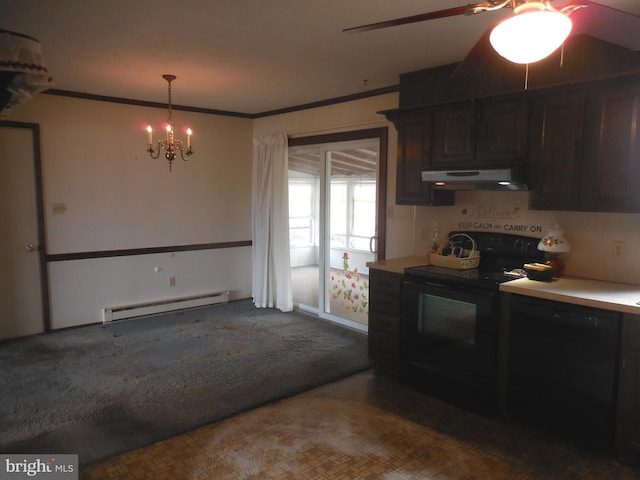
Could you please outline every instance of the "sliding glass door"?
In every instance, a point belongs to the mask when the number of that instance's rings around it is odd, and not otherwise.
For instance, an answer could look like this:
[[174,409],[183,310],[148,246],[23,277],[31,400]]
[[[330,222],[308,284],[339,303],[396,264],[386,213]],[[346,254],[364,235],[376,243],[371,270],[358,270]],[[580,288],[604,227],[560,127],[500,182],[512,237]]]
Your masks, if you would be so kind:
[[325,242],[325,283],[324,313],[351,320],[361,324],[368,324],[369,275],[366,263],[376,259],[376,221],[377,149],[375,145],[371,144],[354,149],[332,149],[326,152],[328,175],[328,193],[326,203],[327,220],[326,221],[328,242]]
[[380,144],[379,139],[365,139],[359,141],[292,147],[289,152],[290,235],[293,294],[294,305],[312,311],[323,317],[365,330],[368,323],[369,278],[366,263],[376,259],[379,240],[377,233],[378,221],[378,177]]

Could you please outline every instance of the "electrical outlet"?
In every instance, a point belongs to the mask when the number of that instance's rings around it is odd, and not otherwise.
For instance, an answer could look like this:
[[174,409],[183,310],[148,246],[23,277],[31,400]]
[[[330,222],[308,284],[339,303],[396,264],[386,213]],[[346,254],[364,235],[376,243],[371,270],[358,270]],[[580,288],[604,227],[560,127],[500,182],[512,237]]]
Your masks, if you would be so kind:
[[625,258],[626,252],[626,246],[625,242],[619,241],[613,241],[612,246],[612,256],[617,259],[621,259]]
[[53,203],[51,204],[52,210],[53,215],[58,215],[66,213],[67,209],[66,204],[64,203]]
[[169,286],[174,287],[176,284],[176,280],[175,276],[170,276],[169,279]]

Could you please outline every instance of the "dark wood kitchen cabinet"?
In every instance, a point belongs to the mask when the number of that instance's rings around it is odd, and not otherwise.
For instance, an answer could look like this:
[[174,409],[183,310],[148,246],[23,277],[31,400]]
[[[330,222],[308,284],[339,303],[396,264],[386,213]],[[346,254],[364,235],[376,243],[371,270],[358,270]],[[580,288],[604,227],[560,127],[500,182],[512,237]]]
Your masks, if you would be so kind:
[[528,102],[525,97],[487,100],[435,109],[433,115],[433,150],[431,167],[435,169],[446,169],[493,168],[510,167],[524,162],[527,156],[528,130]]
[[640,316],[625,314],[623,320],[618,400],[618,422],[616,436],[616,450],[620,459],[631,463],[640,464]]
[[590,96],[590,101],[587,110],[587,122],[585,126],[585,148],[582,160],[583,168],[581,174],[580,197],[580,211],[640,212],[640,142],[640,82],[636,79],[630,82],[611,84],[596,89]]
[[579,203],[579,178],[583,131],[583,122],[585,103],[585,93],[562,94],[543,96],[532,101],[530,141],[531,170],[529,176],[529,187],[532,191],[531,198],[531,207],[538,209],[561,210],[577,210]]
[[429,167],[431,162],[432,114],[429,110],[407,115],[387,115],[395,123],[398,133],[396,195],[396,203],[400,205],[454,205],[454,193],[449,191],[436,191],[428,184],[422,181],[421,172]]
[[432,189],[429,184],[422,182],[421,171],[429,169],[451,170],[489,168],[503,168],[523,165],[527,157],[528,102],[525,98],[505,99],[476,102],[468,102],[404,112],[400,111],[386,112],[387,118],[394,122],[398,132],[396,203],[412,205],[454,205],[454,191]]
[[374,367],[395,375],[399,374],[400,354],[400,343],[399,339],[401,304],[402,275],[371,268],[370,273],[370,285],[369,321],[368,342],[369,356],[373,361]]
[[396,124],[398,132],[398,142],[396,194],[396,204],[420,204],[428,202],[429,193],[429,186],[422,181],[420,172],[426,168],[430,162],[431,146],[431,129],[432,123],[431,112],[404,117],[398,120]]
[[636,79],[618,82],[584,86],[577,90],[546,93],[532,102],[532,121],[530,146],[531,168],[530,174],[531,208],[549,210],[640,213],[640,191],[637,187],[640,183],[640,84]]
[[524,162],[527,156],[528,145],[529,104],[527,98],[516,98],[512,99],[484,101],[478,104],[476,108],[476,162],[481,165],[489,167],[512,166],[516,163]]
[[471,166],[474,161],[475,144],[474,140],[475,132],[475,116],[472,103],[461,106],[456,106],[448,108],[440,108],[434,111],[433,116],[434,127],[433,132],[433,158],[429,166],[434,169],[443,169],[454,170]]

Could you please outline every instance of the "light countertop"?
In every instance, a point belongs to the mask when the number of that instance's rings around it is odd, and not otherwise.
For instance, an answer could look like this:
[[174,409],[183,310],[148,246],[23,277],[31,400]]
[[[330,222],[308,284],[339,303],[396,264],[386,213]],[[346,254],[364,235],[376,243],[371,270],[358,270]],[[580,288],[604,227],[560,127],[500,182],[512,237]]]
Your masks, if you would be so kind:
[[636,302],[640,302],[640,285],[635,285],[568,277],[554,278],[551,282],[535,281],[526,278],[510,281],[500,285],[500,291],[503,292],[524,295],[548,300],[557,301],[633,314],[640,315],[640,305]]
[[371,269],[375,269],[394,273],[403,274],[405,268],[425,265],[429,265],[430,261],[427,257],[415,256],[406,256],[408,257],[403,257],[367,262],[366,265]]

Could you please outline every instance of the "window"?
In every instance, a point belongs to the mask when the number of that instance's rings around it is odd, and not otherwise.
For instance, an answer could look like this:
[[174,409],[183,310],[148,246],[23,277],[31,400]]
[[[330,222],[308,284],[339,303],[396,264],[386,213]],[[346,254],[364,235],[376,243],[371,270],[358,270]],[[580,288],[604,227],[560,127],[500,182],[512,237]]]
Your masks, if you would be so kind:
[[376,218],[376,182],[357,182],[352,185],[352,196],[353,210],[350,235],[350,248],[360,250],[369,250],[370,246],[370,238],[375,236],[375,224],[372,220]]
[[331,247],[344,248],[355,250],[369,251],[370,245],[370,238],[375,235],[375,222],[371,220],[376,218],[375,212],[376,204],[376,181],[354,180],[349,179],[345,180],[340,179],[331,181]]
[[[314,180],[295,179],[289,181],[289,227],[290,245],[291,247],[312,245],[314,237]],[[295,202],[290,200],[295,198]]]
[[330,247],[335,248],[347,248],[347,238],[348,230],[347,226],[348,212],[349,208],[347,183],[343,181],[339,181],[331,180],[330,201]]

